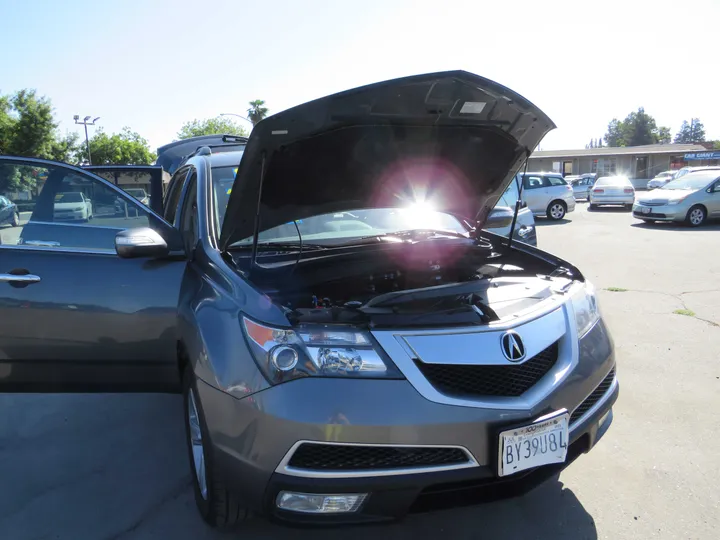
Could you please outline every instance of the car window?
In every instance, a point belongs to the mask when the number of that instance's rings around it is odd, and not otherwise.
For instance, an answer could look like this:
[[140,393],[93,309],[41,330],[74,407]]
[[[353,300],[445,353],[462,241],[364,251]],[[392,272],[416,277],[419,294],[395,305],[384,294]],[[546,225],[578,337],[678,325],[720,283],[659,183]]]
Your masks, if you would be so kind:
[[212,168],[212,189],[215,208],[216,224],[217,232],[221,229],[232,188],[235,178],[237,174],[238,166],[220,166]]
[[517,200],[519,199],[519,192],[517,182],[514,178],[513,180],[508,186],[505,191],[496,204],[496,206],[507,206],[511,208],[514,208]]
[[[21,245],[51,249],[55,248],[115,252],[114,239],[118,231],[130,228],[149,226],[149,214],[130,198],[126,198],[99,179],[67,167],[18,161],[0,163],[0,191],[3,196],[14,201],[16,210],[12,215],[0,215],[0,243],[4,246]],[[117,211],[117,199],[125,201],[127,205],[122,214]]]
[[526,175],[524,178],[524,189],[535,189],[542,188],[544,183],[542,176]]
[[174,174],[170,182],[169,187],[164,202],[164,219],[173,226],[174,224],[176,215],[182,191],[189,168],[187,167],[183,167]]
[[197,175],[193,168],[188,179],[188,188],[183,202],[182,209],[180,227],[182,234],[185,250],[189,255],[196,246],[199,237],[197,203]]
[[547,176],[546,179],[546,185],[553,186],[563,186],[567,185],[566,181],[563,178],[551,176]]

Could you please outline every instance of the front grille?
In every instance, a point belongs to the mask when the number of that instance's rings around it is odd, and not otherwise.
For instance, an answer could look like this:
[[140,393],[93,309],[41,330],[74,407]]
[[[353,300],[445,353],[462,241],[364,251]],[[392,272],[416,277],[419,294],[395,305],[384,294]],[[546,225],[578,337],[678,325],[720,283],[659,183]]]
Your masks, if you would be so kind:
[[501,396],[514,397],[520,396],[538,382],[554,366],[558,356],[558,341],[522,364],[516,365],[483,365],[427,364],[415,359],[417,366],[430,383],[440,392],[446,395],[456,397]]
[[454,465],[468,463],[469,459],[465,452],[457,448],[442,448],[373,446],[336,445],[309,443],[303,443],[297,449],[290,459],[288,466],[301,469],[328,471],[334,470],[343,471],[400,469],[418,467],[433,467]]
[[669,202],[666,200],[660,200],[656,201],[639,201],[636,203],[642,206],[663,206],[667,204]]
[[571,425],[576,422],[596,404],[607,392],[611,386],[615,377],[615,369],[614,367],[605,378],[598,386],[572,413],[570,420]]
[[666,218],[666,214],[662,213],[647,213],[634,212],[633,215],[637,217],[644,218]]

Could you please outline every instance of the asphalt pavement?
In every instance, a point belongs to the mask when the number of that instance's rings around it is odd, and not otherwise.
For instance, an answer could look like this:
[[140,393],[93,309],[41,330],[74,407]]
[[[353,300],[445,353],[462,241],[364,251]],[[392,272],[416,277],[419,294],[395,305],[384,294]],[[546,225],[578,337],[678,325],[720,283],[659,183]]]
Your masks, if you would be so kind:
[[400,523],[343,530],[287,529],[257,519],[242,531],[223,535],[207,528],[195,512],[183,434],[180,397],[169,395],[0,395],[0,538],[12,540],[37,539],[193,539],[246,538],[320,539],[342,537],[347,540],[376,536],[393,540],[423,537],[509,539],[715,539],[720,528],[720,464],[717,439],[720,418],[720,225],[691,230],[682,226],[639,224],[628,212],[609,209],[590,212],[583,202],[565,220],[556,224],[538,220],[539,246],[576,264],[599,287],[600,305],[615,339],[621,392],[611,430],[591,453],[581,457],[555,481],[548,482],[523,498],[411,517]]

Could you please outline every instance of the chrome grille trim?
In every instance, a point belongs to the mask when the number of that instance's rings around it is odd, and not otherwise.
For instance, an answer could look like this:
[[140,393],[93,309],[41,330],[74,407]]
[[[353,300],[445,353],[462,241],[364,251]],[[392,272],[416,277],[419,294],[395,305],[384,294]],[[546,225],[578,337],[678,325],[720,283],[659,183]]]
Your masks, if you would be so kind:
[[[358,478],[369,477],[392,476],[446,471],[478,467],[478,463],[468,449],[462,446],[452,445],[417,445],[395,444],[353,443],[299,440],[288,451],[276,468],[274,472],[291,476],[307,478]],[[456,449],[461,451],[467,456],[467,462],[440,466],[426,466],[391,469],[336,470],[331,471],[325,470],[301,469],[289,465],[293,455],[302,444],[346,446],[400,448],[433,448]]]

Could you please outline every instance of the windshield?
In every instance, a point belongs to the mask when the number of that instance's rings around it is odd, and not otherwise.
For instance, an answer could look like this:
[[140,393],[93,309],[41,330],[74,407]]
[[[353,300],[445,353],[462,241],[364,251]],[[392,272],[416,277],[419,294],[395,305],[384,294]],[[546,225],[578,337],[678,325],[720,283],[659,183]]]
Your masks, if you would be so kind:
[[81,196],[80,192],[69,192],[65,193],[60,193],[55,196],[55,203],[68,203],[83,202],[82,196]]
[[[361,209],[317,215],[288,223],[260,232],[258,242],[263,243],[277,242],[282,243],[292,243],[299,242],[298,229],[303,242],[335,244],[344,243],[350,239],[385,235],[407,230],[426,229],[465,234],[469,231],[458,219],[451,215],[435,211],[425,207],[416,206],[408,208],[383,208]],[[251,244],[253,238],[247,238],[233,245]]]
[[695,173],[684,175],[682,178],[673,180],[664,185],[659,189],[668,190],[693,190],[702,189],[719,176],[720,171]]
[[625,177],[618,176],[614,177],[602,177],[598,179],[595,183],[595,187],[601,186],[612,185],[630,185],[630,181]]

